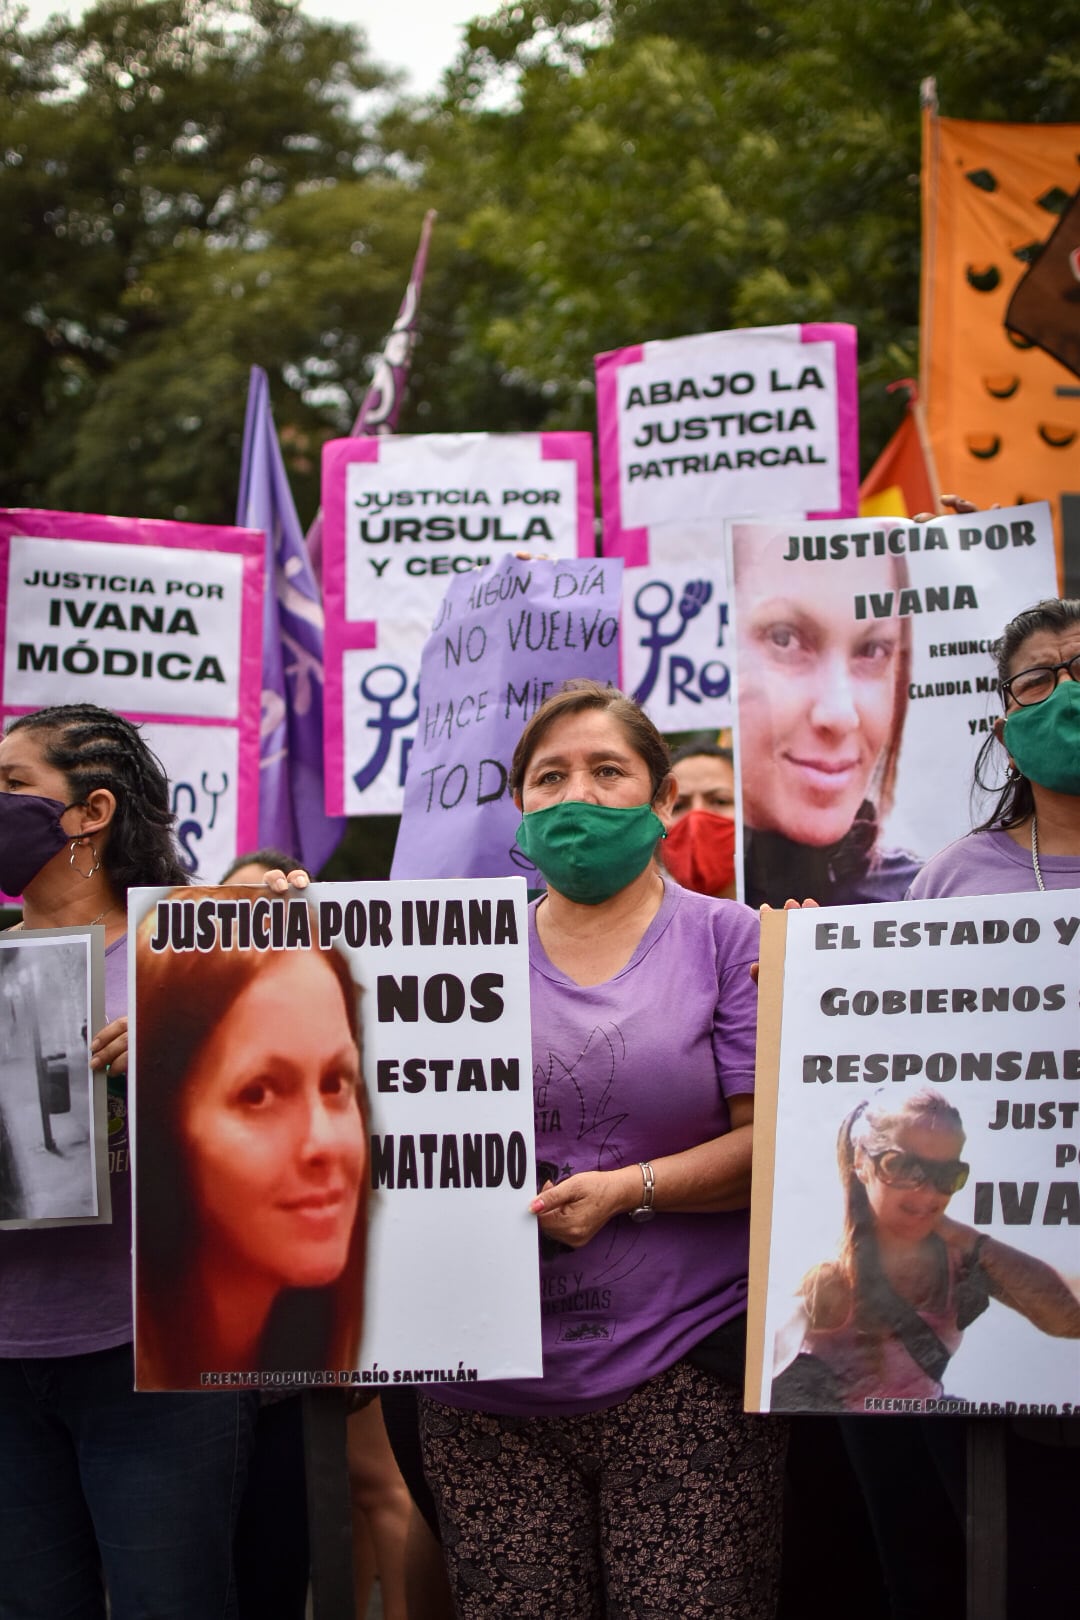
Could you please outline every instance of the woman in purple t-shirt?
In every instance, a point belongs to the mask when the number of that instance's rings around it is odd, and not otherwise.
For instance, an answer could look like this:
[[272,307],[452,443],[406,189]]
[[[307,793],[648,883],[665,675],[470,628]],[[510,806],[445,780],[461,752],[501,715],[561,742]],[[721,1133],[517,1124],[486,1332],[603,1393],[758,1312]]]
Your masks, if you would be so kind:
[[[1004,707],[976,762],[976,786],[996,796],[992,811],[980,826],[933,856],[915,879],[908,894],[914,899],[1080,889],[1080,599],[1047,599],[1016,615],[992,648]],[[1072,1552],[1080,1495],[1080,1420],[1032,1417],[1010,1425],[1008,1440],[1008,1605],[1010,1613],[1065,1613],[1074,1600],[1075,1572]],[[890,1460],[887,1479],[879,1448],[855,1432],[853,1437],[889,1583],[906,1581],[913,1567],[910,1546],[922,1544],[918,1505],[925,1501],[925,1467],[934,1419],[907,1419],[919,1443],[905,1478]],[[941,1560],[925,1573],[925,1592],[941,1588]],[[960,1503],[959,1522],[963,1522],[962,1482],[955,1467],[951,1494]],[[952,1419],[948,1427],[962,1442],[966,1420]],[[904,1514],[894,1510],[901,1496],[906,1505]]]
[[252,1398],[234,1394],[135,1394],[132,1351],[130,1182],[126,1133],[127,1000],[126,901],[128,887],[186,882],[173,835],[167,779],[135,727],[109,710],[80,703],[37,711],[15,720],[0,743],[0,888],[23,897],[23,929],[100,924],[105,931],[106,1025],[94,1038],[92,1066],[109,1085],[111,1224],[48,1230],[9,1231],[0,1235],[0,1620],[50,1620],[59,1613],[104,1620],[107,1594],[111,1620],[170,1614],[189,1620],[223,1620],[234,1613],[231,1541],[252,1419]]
[[426,1470],[436,1496],[458,1612],[464,1616],[725,1615],[766,1620],[776,1602],[784,1422],[742,1413],[742,1337],[745,1327],[756,995],[748,970],[757,953],[758,918],[741,905],[692,893],[663,878],[653,853],[669,822],[675,787],[665,743],[638,707],[612,688],[574,681],[539,708],[516,748],[509,782],[523,817],[517,841],[548,880],[547,894],[530,912],[530,958],[539,1193],[530,1206],[539,1220],[543,1379],[445,1387],[420,1403]]
[[991,814],[976,830],[948,846],[928,862],[909,888],[910,899],[1080,887],[1080,599],[1048,599],[1019,614],[1007,627],[994,649],[1004,711],[981,750],[976,766],[976,786],[997,795]]

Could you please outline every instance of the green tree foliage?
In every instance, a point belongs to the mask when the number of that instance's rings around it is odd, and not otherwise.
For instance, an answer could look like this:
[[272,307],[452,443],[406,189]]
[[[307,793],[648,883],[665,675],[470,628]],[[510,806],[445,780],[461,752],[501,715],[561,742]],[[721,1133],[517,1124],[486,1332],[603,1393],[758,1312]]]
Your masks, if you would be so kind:
[[916,369],[919,236],[919,81],[935,74],[945,115],[1030,121],[1080,118],[1080,72],[1071,2],[1020,0],[722,0],[519,0],[472,27],[439,99],[424,107],[398,100],[355,29],[317,22],[282,0],[105,0],[79,22],[27,31],[12,0],[0,0],[0,376],[0,501],[227,521],[233,515],[248,365],[266,365],[302,516],[315,510],[320,441],[350,426],[375,352],[399,305],[425,207],[440,208],[403,428],[415,431],[594,426],[592,355],[634,341],[739,325],[832,318],[859,326],[864,460],[879,451],[901,408],[883,384]]
[[486,356],[532,398],[545,425],[591,424],[590,357],[604,348],[700,330],[788,321],[847,320],[859,326],[864,459],[881,449],[901,407],[885,396],[884,383],[917,368],[919,234],[919,84],[934,74],[945,115],[1047,122],[1080,116],[1080,63],[1066,5],[1025,0],[920,0],[906,8],[869,0],[733,0],[719,7],[694,0],[520,0],[472,27],[443,105],[416,135],[413,149],[460,224],[460,245],[476,269],[461,310],[460,354]]
[[[107,0],[75,25],[56,23],[29,34],[9,4],[0,13],[0,72],[6,94],[0,114],[4,231],[0,239],[0,339],[5,380],[0,401],[0,500],[220,520],[232,517],[249,364],[259,361],[292,385],[275,387],[275,404],[301,480],[313,472],[312,435],[346,427],[363,387],[364,361],[392,318],[424,204],[388,171],[372,133],[371,94],[387,85],[356,30],[310,20],[280,0],[221,5],[215,0]],[[307,506],[315,505],[315,476],[308,476]]]

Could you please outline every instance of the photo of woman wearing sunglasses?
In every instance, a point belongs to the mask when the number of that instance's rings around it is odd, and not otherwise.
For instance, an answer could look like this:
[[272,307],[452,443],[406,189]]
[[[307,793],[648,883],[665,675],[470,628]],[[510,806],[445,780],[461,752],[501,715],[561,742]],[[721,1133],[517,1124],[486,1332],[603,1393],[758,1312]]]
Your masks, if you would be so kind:
[[865,1412],[867,1398],[933,1400],[943,1396],[948,1365],[967,1330],[995,1299],[1021,1314],[1044,1334],[1080,1339],[1080,1302],[1053,1267],[947,1215],[948,1202],[968,1181],[963,1123],[957,1108],[933,1088],[922,1088],[898,1098],[883,1091],[860,1103],[841,1123],[836,1149],[844,1200],[844,1226],[838,1256],[811,1269],[801,1282],[798,1316],[779,1334],[770,1410]]

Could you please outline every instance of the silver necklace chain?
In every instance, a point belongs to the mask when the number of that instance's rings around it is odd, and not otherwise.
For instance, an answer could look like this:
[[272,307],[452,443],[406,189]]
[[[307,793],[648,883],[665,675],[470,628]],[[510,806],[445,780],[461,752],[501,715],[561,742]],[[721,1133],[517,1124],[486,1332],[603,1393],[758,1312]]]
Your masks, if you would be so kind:
[[1037,821],[1037,817],[1033,812],[1032,824],[1031,847],[1033,865],[1036,879],[1039,890],[1045,892],[1045,885],[1041,872],[1038,854]]

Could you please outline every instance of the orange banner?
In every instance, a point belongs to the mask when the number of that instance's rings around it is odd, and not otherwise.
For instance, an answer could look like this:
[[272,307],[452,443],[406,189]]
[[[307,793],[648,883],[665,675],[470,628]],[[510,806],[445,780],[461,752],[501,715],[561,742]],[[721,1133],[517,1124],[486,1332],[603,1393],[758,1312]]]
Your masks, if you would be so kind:
[[924,114],[922,303],[922,396],[940,489],[959,493],[983,506],[1049,499],[1055,511],[1059,567],[1062,563],[1061,497],[1080,494],[1080,386],[1068,368],[1004,325],[1007,306],[1016,285],[1051,234],[1080,180],[1080,125],[1023,125],[943,119],[929,108]]

